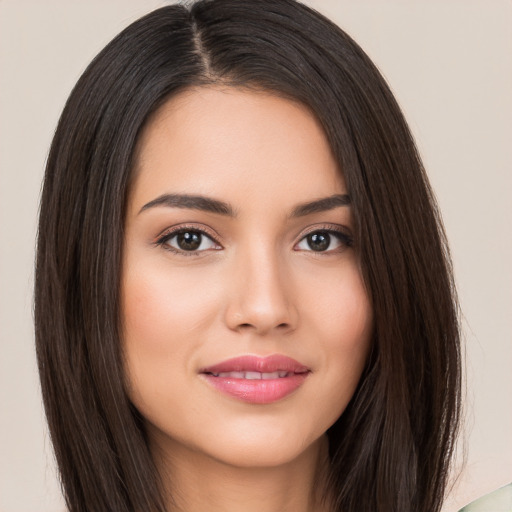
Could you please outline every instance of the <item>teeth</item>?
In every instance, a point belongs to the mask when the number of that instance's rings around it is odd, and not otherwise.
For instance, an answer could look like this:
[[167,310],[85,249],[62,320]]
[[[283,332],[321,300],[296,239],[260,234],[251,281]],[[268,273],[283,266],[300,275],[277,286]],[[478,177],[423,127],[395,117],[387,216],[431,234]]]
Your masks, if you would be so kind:
[[262,373],[261,375],[263,376],[260,378],[265,379],[276,379],[280,377],[278,371],[274,372]]
[[265,380],[281,378],[287,377],[290,374],[286,371],[264,372],[247,371],[243,372],[239,371],[230,372],[212,373],[213,376],[217,377],[228,378],[232,378],[252,380]]
[[221,377],[240,378],[244,378],[244,372],[222,372],[224,373],[220,373],[217,375],[215,375]]

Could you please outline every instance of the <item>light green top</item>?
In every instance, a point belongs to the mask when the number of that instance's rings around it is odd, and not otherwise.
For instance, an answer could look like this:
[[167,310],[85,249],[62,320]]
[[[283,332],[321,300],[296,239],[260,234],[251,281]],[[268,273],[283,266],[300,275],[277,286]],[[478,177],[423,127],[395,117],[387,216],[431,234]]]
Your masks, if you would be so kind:
[[512,512],[512,483],[511,483],[474,501],[463,508],[458,512]]

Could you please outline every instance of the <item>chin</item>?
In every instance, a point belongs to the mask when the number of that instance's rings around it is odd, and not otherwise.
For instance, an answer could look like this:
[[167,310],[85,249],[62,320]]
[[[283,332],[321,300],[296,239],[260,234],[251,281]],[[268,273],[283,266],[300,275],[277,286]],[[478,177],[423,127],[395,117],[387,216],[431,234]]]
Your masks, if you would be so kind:
[[302,457],[307,456],[309,452],[323,436],[325,432],[324,428],[311,429],[307,422],[301,421],[288,422],[277,419],[270,421],[268,417],[254,417],[238,422],[230,428],[224,423],[221,428],[211,430],[209,434],[202,439],[200,445],[195,448],[204,454],[215,460],[231,466],[242,468],[265,468],[276,467],[288,464]]
[[305,443],[298,440],[290,440],[285,443],[261,439],[249,441],[228,441],[221,445],[217,445],[211,452],[210,456],[217,461],[233,467],[250,469],[278,467],[289,464],[303,457],[305,457],[318,440],[315,440],[311,443]]

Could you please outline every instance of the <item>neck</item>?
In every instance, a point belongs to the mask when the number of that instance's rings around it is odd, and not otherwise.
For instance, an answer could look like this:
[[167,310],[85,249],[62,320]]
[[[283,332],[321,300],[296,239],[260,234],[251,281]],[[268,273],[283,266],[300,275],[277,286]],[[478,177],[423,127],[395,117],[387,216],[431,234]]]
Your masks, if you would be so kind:
[[325,503],[324,492],[328,463],[328,449],[326,435],[310,446],[294,460],[275,467],[240,467],[231,465],[196,452],[175,446],[170,450],[163,450],[161,446],[153,450],[158,469],[163,478],[169,511],[176,512],[233,512],[242,510],[248,512],[327,512],[330,507]]

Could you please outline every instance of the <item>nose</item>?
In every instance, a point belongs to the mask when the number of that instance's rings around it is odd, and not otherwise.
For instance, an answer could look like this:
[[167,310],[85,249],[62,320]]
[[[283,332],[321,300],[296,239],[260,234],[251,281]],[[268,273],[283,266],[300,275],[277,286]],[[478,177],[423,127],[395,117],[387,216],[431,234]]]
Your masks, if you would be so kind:
[[271,333],[287,333],[292,331],[297,327],[298,315],[292,284],[283,264],[276,255],[260,253],[249,256],[241,256],[239,260],[235,265],[230,278],[233,286],[229,288],[231,293],[228,302],[225,321],[228,327],[239,332],[249,331],[262,336]]

